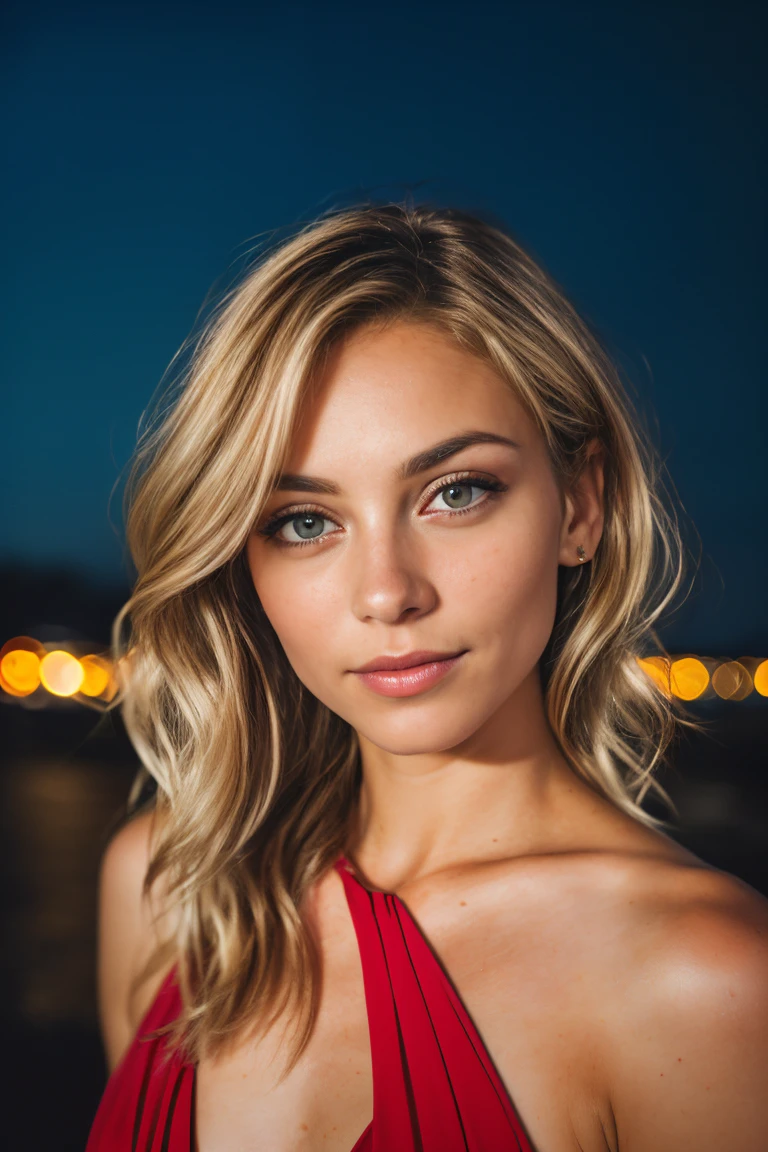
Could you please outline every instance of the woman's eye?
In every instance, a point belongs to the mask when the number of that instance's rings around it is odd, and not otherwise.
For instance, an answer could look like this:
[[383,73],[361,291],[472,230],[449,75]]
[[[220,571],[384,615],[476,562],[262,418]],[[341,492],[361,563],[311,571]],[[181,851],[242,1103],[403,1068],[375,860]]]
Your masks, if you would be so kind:
[[468,481],[457,481],[445,486],[436,493],[434,498],[427,507],[431,507],[435,500],[444,501],[444,509],[457,510],[471,506],[477,501],[477,494],[481,494],[488,490],[484,485],[474,484]]
[[323,529],[324,524],[333,525],[332,521],[316,513],[304,512],[287,518],[276,530],[273,534],[283,542],[293,544],[312,541],[318,539],[324,534]]

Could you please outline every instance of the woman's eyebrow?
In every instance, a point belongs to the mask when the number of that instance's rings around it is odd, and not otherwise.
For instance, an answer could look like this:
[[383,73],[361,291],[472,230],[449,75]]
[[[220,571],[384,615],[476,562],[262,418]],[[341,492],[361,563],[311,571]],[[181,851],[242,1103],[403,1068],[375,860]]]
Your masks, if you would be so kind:
[[[470,446],[481,443],[498,443],[517,449],[521,446],[510,438],[494,433],[483,431],[468,431],[445,440],[415,455],[401,465],[397,470],[397,477],[402,480],[409,479],[453,456]],[[332,481],[306,475],[285,473],[281,476],[276,485],[277,490],[301,491],[329,495],[341,495],[341,488]]]

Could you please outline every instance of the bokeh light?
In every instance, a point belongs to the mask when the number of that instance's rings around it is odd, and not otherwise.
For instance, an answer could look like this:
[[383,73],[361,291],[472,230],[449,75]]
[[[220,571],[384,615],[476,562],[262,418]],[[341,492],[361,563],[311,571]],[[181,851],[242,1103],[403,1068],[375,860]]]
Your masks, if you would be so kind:
[[83,670],[83,679],[80,689],[81,693],[89,697],[99,697],[106,694],[112,678],[110,666],[107,661],[95,655],[87,655],[81,658],[80,663]]
[[40,684],[40,660],[36,653],[25,650],[13,649],[4,655],[0,661],[0,675],[4,686],[9,686],[12,691],[21,696],[29,695],[37,689]]
[[85,677],[85,672],[79,660],[70,653],[63,650],[55,650],[46,654],[40,662],[40,678],[43,685],[51,694],[61,697],[70,697],[79,691]]
[[699,658],[686,656],[673,661],[670,670],[670,682],[672,693],[680,699],[689,701],[700,697],[705,691],[709,684],[710,677],[706,667]]
[[768,659],[762,661],[757,667],[753,675],[753,682],[756,692],[765,697],[768,697]]
[[46,651],[40,642],[29,636],[21,635],[8,640],[0,649],[0,686],[9,696],[24,697],[31,695],[40,685],[39,664]]
[[752,690],[752,679],[746,667],[738,661],[731,660],[721,663],[712,675],[712,687],[720,698],[728,700],[743,700]]

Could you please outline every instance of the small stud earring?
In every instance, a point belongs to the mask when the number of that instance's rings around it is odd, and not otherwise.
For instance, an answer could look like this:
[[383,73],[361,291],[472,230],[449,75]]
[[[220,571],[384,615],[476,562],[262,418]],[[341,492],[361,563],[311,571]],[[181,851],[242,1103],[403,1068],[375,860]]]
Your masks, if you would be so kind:
[[586,561],[586,556],[585,551],[582,545],[578,545],[577,550],[578,558],[580,563]]

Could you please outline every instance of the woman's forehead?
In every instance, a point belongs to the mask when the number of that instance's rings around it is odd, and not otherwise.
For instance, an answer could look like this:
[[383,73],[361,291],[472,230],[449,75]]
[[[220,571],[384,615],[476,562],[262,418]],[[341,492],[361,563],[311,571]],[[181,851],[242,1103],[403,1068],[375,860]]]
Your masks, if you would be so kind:
[[532,422],[509,384],[486,362],[459,345],[449,334],[424,323],[401,322],[382,329],[368,327],[350,334],[330,351],[322,370],[306,394],[290,454],[290,466],[337,458],[340,454],[375,452],[405,456],[471,428],[496,432],[518,441],[530,439],[534,432]]

